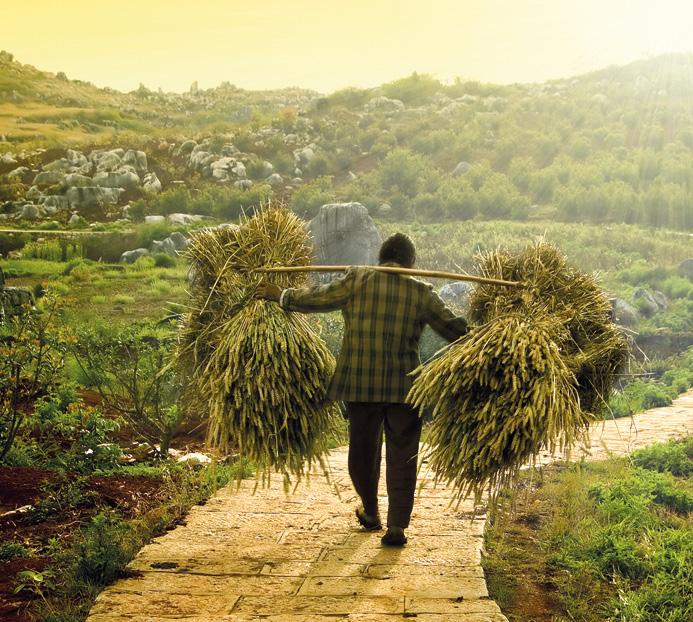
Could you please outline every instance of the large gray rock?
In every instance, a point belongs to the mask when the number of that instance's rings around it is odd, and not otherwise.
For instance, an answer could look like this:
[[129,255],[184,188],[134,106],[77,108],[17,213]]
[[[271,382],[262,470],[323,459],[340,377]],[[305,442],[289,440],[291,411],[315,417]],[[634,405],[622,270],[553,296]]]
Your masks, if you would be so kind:
[[68,189],[65,195],[71,207],[78,210],[103,207],[104,206],[117,204],[119,198],[123,190],[119,188],[108,188],[97,186],[91,186],[87,187],[72,187]]
[[156,194],[162,191],[162,185],[156,174],[157,173],[152,172],[145,175],[142,188],[145,193],[152,194]]
[[145,173],[148,169],[147,155],[142,151],[128,150],[124,155],[122,159],[123,164],[132,166],[140,174]]
[[139,248],[133,250],[122,253],[120,260],[121,263],[126,263],[130,264],[134,262],[141,257],[149,254],[149,251],[145,248]]
[[465,161],[462,161],[457,164],[455,168],[452,172],[452,176],[457,177],[462,176],[469,172],[471,168],[471,164]]
[[681,275],[690,279],[693,280],[693,258],[688,258],[679,263],[678,270]]
[[30,172],[29,167],[21,166],[9,172],[7,175],[8,180],[15,181],[21,180],[26,174]]
[[94,185],[93,179],[88,176],[76,173],[71,173],[65,176],[63,183],[66,187],[85,187]]
[[236,181],[235,181],[233,185],[237,188],[243,190],[247,190],[253,187],[253,183],[251,180],[247,179],[241,179]]
[[283,179],[281,175],[277,173],[273,173],[273,174],[266,178],[265,182],[271,186],[274,187],[279,186],[283,184]]
[[19,216],[20,219],[31,220],[37,220],[40,216],[40,212],[38,207],[34,204],[28,203],[23,206]]
[[151,253],[163,253],[174,256],[178,253],[174,243],[169,237],[165,239],[160,241],[156,240],[153,241],[151,247]]
[[193,140],[189,139],[189,140],[184,141],[176,151],[176,155],[187,155],[191,153],[193,149],[197,146],[197,142]]
[[74,167],[81,167],[89,163],[87,157],[82,153],[78,151],[74,150],[68,149],[66,153],[66,158],[69,163]]
[[193,214],[178,213],[168,214],[167,219],[168,221],[174,224],[190,224],[201,220],[205,217],[201,216],[203,215]]
[[32,292],[27,289],[19,287],[8,287],[0,286],[0,321],[5,317],[19,315],[23,314],[28,308],[33,308],[35,302]]
[[122,164],[122,160],[124,153],[122,149],[115,149],[117,150],[93,152],[90,155],[90,159],[95,163],[97,172],[111,172],[120,168]]
[[634,291],[633,298],[634,302],[644,315],[648,316],[648,317],[660,311],[666,310],[669,306],[669,302],[665,294],[659,291],[651,291],[645,288],[639,288]]
[[56,169],[55,171],[42,171],[36,175],[33,181],[33,185],[40,186],[48,186],[63,183],[65,178],[65,173]]
[[614,320],[619,324],[625,326],[632,326],[638,323],[640,315],[637,309],[622,299],[617,298],[613,300]]
[[466,306],[469,300],[469,297],[473,289],[473,285],[470,283],[462,281],[456,281],[444,285],[439,291],[439,295],[446,303],[450,303],[459,306]]
[[379,249],[382,242],[381,237],[365,206],[359,203],[339,203],[323,205],[316,216],[309,223],[309,231],[313,241],[315,261],[320,264],[372,265],[377,263]]
[[69,208],[69,204],[68,200],[65,196],[61,195],[52,195],[43,197],[41,205],[46,209],[53,208],[56,210],[64,210]]
[[130,169],[121,168],[114,172],[98,172],[93,179],[93,183],[98,186],[110,188],[137,189],[141,183],[139,176]]
[[185,235],[180,232],[174,232],[168,237],[172,242],[177,250],[183,250],[188,246],[189,242]]
[[72,164],[65,158],[61,158],[61,159],[53,161],[44,165],[43,168],[44,171],[49,171],[53,172],[56,171],[65,173],[69,172],[72,168]]

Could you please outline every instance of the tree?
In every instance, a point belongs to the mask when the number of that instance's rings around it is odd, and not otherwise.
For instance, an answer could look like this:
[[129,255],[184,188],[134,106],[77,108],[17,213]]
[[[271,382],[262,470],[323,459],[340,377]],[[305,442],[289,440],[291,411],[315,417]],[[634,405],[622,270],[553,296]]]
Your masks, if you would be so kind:
[[48,295],[43,298],[40,310],[27,309],[25,313],[11,318],[0,326],[0,462],[5,460],[28,413],[37,399],[49,393],[56,382],[64,364],[64,357],[67,347],[66,337],[56,325],[59,303],[58,299],[52,295]]

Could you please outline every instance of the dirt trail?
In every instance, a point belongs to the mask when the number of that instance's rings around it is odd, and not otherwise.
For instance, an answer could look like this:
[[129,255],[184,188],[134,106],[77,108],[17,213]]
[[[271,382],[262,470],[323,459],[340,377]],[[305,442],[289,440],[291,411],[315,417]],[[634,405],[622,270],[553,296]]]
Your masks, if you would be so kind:
[[[99,595],[88,622],[161,622],[175,618],[191,622],[243,622],[262,619],[272,622],[323,622],[339,619],[385,622],[414,617],[420,622],[506,622],[495,602],[489,599],[480,562],[485,516],[470,520],[472,505],[468,502],[455,510],[448,507],[451,491],[433,487],[424,478],[408,534],[411,542],[403,549],[382,549],[379,540],[381,532],[365,533],[358,530],[352,514],[356,499],[349,482],[345,448],[331,452],[332,485],[317,476],[286,496],[279,480],[253,495],[254,479],[221,490],[204,506],[192,508],[186,523],[145,547],[130,566],[142,574],[117,582]],[[670,407],[654,409],[634,417],[595,425],[589,452],[573,450],[572,458],[599,459],[610,453],[621,454],[656,441],[693,433],[693,391],[687,392]],[[557,458],[543,455],[544,463]]]

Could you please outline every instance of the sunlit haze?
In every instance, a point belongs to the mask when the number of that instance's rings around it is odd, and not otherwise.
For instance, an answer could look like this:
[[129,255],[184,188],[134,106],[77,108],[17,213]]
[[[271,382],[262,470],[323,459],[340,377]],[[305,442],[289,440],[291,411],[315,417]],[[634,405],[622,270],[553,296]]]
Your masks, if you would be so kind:
[[227,80],[240,87],[256,89],[297,85],[326,93],[346,86],[371,86],[407,75],[414,71],[430,73],[443,80],[459,77],[499,83],[536,81],[573,75],[666,52],[690,51],[693,46],[693,3],[688,0],[472,0],[352,0],[346,3],[327,0],[266,0],[262,3],[231,0],[198,0],[191,2],[164,0],[121,0],[111,3],[96,3],[91,0],[34,0],[26,2],[3,0],[0,6],[0,47],[14,54],[19,61],[102,85],[130,91],[142,83],[151,88],[185,91],[195,79],[205,89]]

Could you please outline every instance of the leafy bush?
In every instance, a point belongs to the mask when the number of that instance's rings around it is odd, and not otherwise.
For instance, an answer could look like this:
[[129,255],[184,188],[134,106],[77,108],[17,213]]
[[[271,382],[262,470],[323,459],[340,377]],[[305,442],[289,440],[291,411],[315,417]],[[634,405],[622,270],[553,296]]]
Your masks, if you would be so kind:
[[41,457],[37,462],[50,466],[83,473],[91,472],[97,469],[108,469],[117,466],[122,453],[118,445],[112,442],[112,436],[120,427],[119,421],[104,417],[99,410],[86,406],[76,396],[71,385],[63,385],[53,394],[36,402],[34,415],[27,422],[37,443],[41,448]]
[[615,417],[620,417],[629,416],[636,413],[653,408],[667,406],[672,403],[672,399],[676,394],[672,389],[658,382],[638,380],[627,385],[622,392],[613,396],[609,403],[611,414]]
[[3,542],[0,546],[0,562],[6,562],[14,559],[28,557],[31,552],[27,547],[17,542]]
[[634,464],[642,468],[659,472],[668,472],[675,476],[686,477],[693,473],[693,437],[689,437],[683,440],[674,440],[664,443],[657,443],[645,448],[635,451],[631,456]]
[[10,319],[8,323],[0,326],[0,380],[0,464],[5,460],[26,418],[26,407],[51,390],[61,373],[64,362],[64,355],[67,348],[65,334],[57,327],[58,300],[51,296],[46,296],[39,311],[28,312]]
[[308,220],[314,217],[321,206],[334,201],[334,192],[332,186],[332,179],[329,177],[320,177],[314,181],[301,185],[292,195],[289,204],[290,209],[302,218]]
[[143,327],[132,326],[117,328],[103,324],[97,324],[81,331],[77,342],[72,349],[74,357],[89,385],[97,388],[105,404],[123,418],[138,436],[148,443],[153,450],[163,457],[168,456],[168,449],[172,438],[184,419],[184,414],[179,405],[181,382],[169,363],[170,342]]
[[175,258],[165,253],[156,253],[151,256],[154,258],[154,266],[162,268],[171,268],[176,267],[177,263]]
[[75,572],[76,578],[87,583],[104,586],[110,583],[118,577],[124,567],[132,557],[136,549],[136,541],[133,536],[133,527],[113,513],[100,513],[94,517],[89,525],[83,530],[81,539],[75,546],[76,567]]
[[112,300],[116,304],[130,305],[135,303],[136,299],[132,296],[125,294],[118,294],[113,296]]

